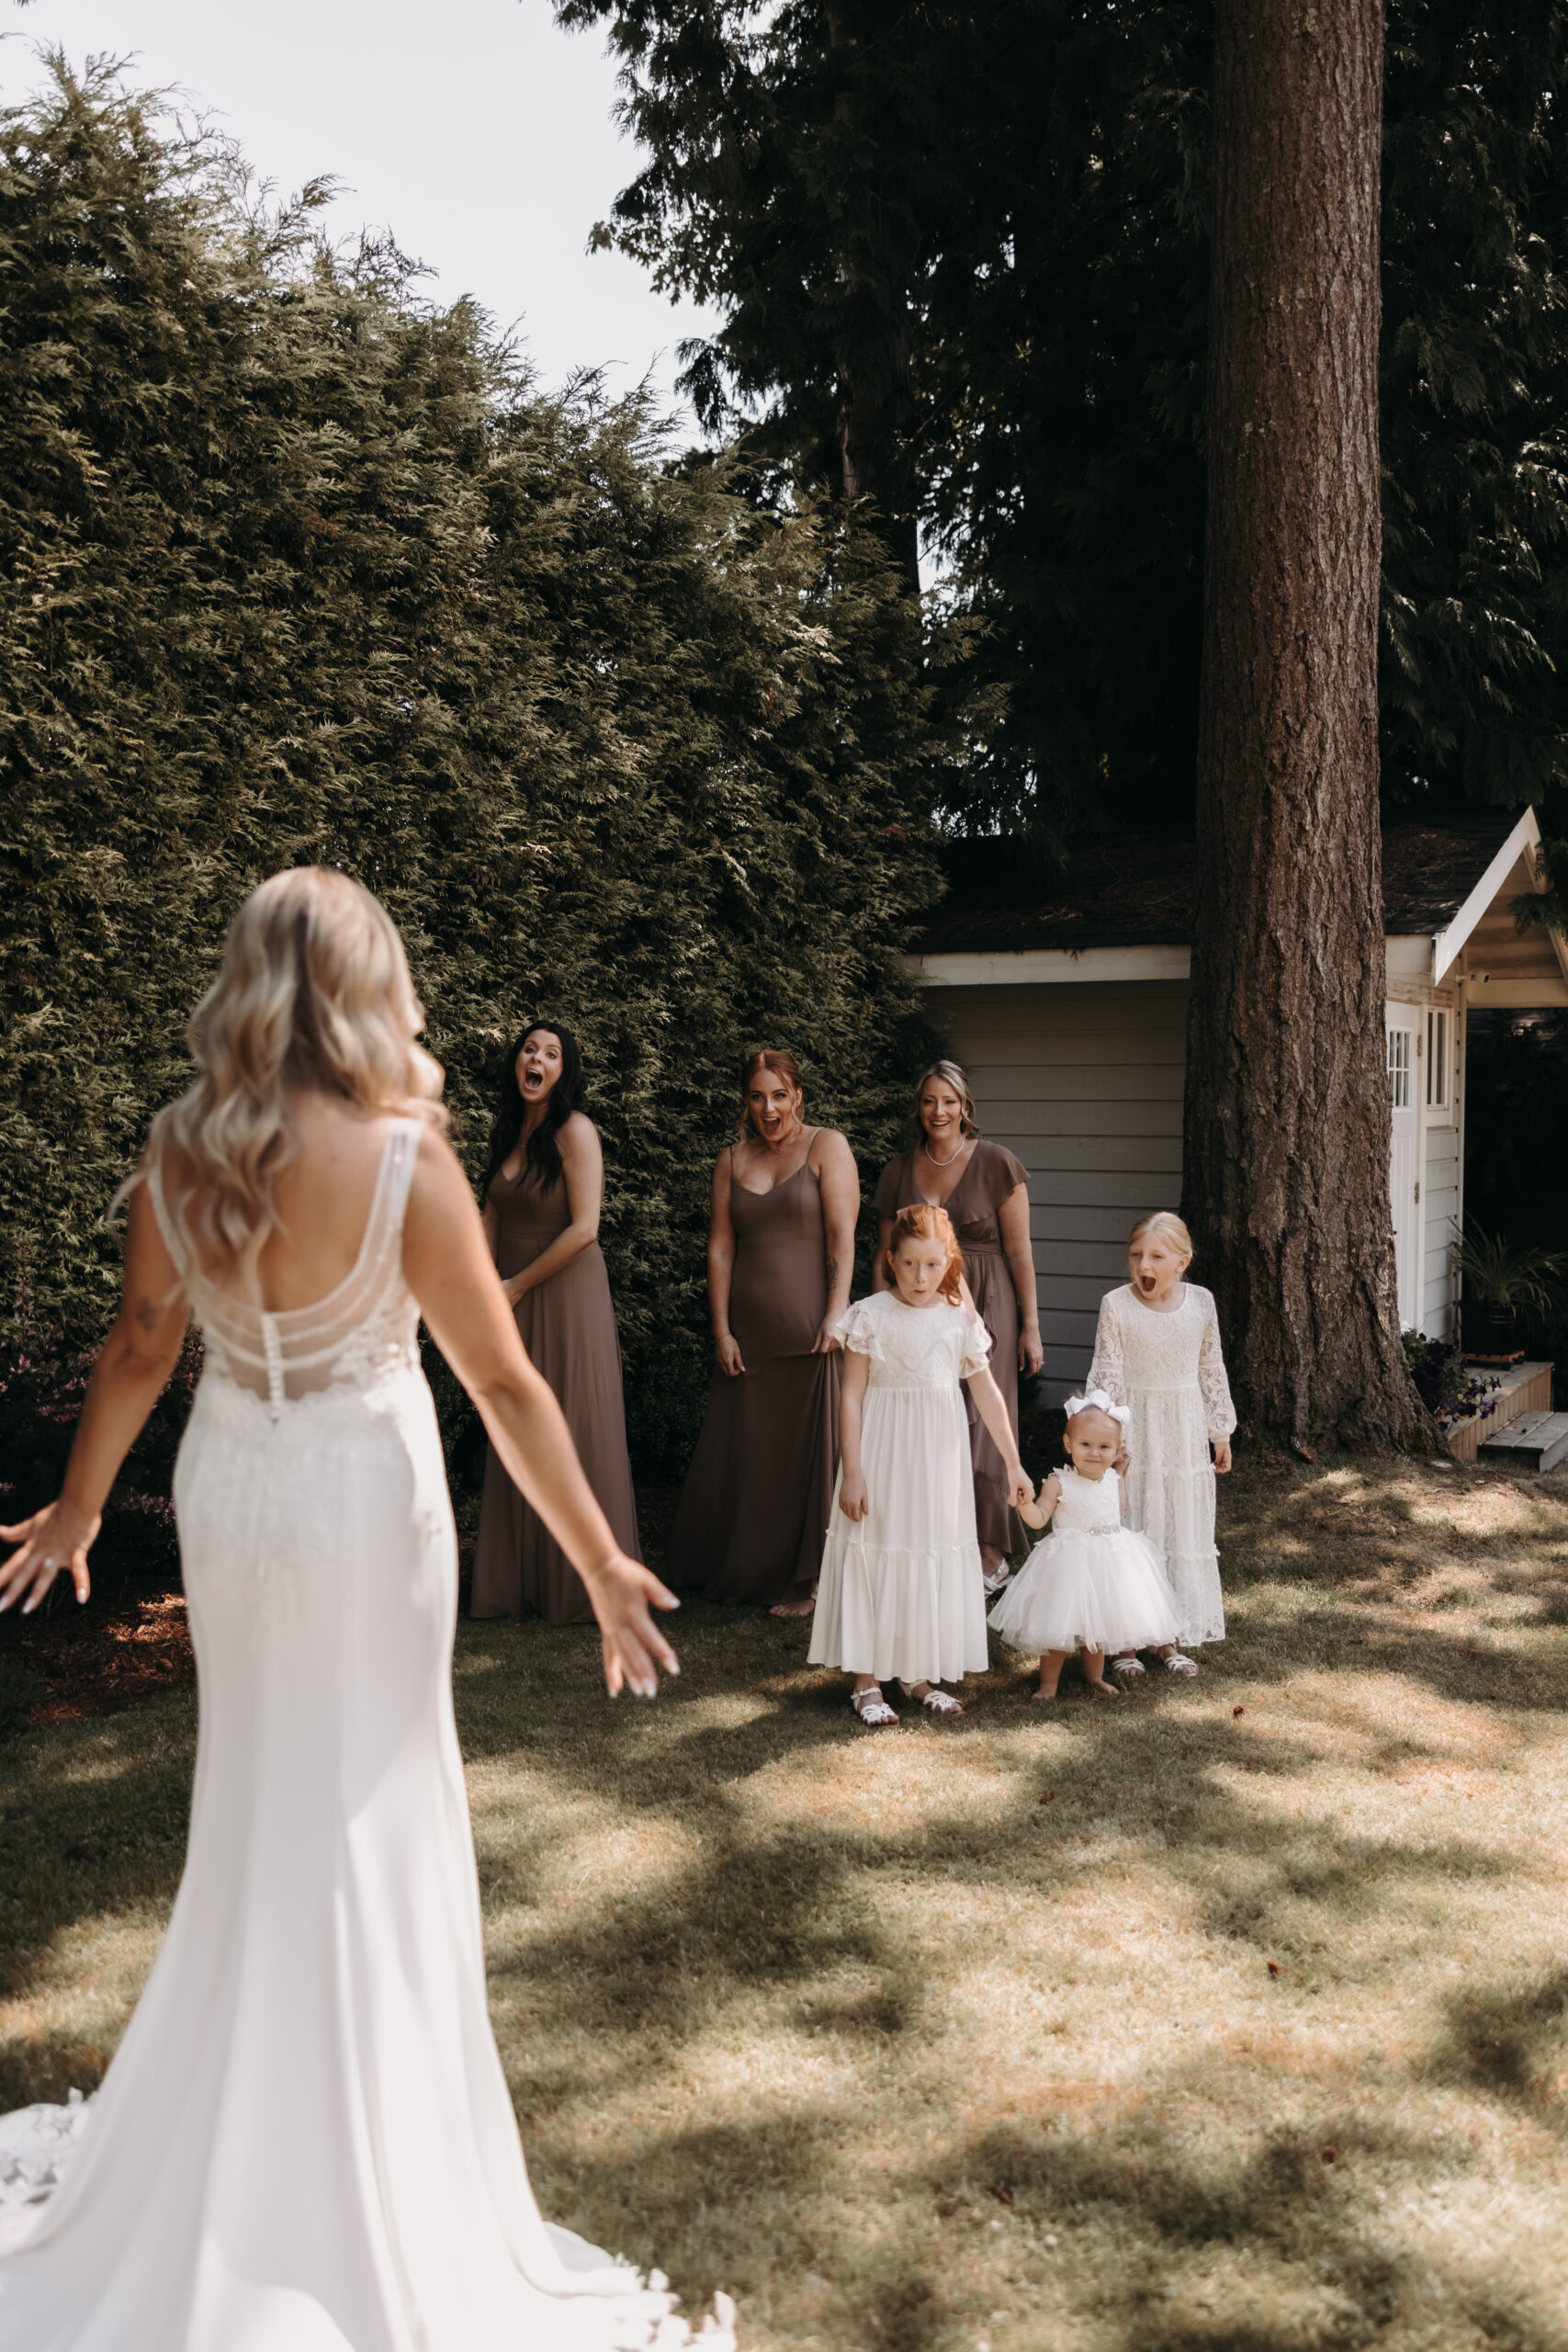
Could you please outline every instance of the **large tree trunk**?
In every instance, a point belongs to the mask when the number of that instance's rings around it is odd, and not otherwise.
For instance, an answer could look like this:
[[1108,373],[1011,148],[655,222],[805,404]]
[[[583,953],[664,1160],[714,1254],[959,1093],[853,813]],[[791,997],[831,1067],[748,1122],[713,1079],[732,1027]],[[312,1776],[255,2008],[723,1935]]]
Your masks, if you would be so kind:
[[1214,195],[1208,390],[1208,505],[1198,805],[1199,853],[1187,1087],[1185,1210],[1214,1291],[1244,1423],[1291,1442],[1429,1449],[1438,1441],[1408,1376],[1400,1344],[1389,1189],[1390,1112],[1384,1069],[1385,965],[1379,831],[1376,669],[1381,534],[1377,403],[1382,11],[1375,0],[1218,0],[1214,82]]

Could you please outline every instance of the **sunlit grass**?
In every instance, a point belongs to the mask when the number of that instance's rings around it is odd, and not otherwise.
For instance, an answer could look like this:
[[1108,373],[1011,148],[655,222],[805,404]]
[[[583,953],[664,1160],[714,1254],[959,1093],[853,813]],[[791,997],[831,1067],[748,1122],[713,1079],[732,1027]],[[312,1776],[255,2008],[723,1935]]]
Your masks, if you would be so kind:
[[[1232,1637],[1193,1685],[1156,1675],[1115,1710],[1077,1697],[1042,1723],[1019,1662],[999,1652],[964,1723],[860,1731],[836,1679],[806,1668],[804,1626],[691,1608],[676,1623],[683,1677],[655,1708],[603,1701],[589,1633],[495,1624],[463,1628],[457,1684],[487,1913],[493,2013],[545,2210],[643,2263],[660,2262],[693,2302],[728,2285],[752,2352],[885,2345],[896,2352],[1164,2352],[1562,2350],[1568,2299],[1568,1483],[1340,1462],[1235,1479],[1224,1496]],[[185,1699],[32,1735],[2,1751],[6,1999],[0,2003],[0,2095],[6,2104],[96,2080],[134,1995],[175,1881],[194,1711]]]

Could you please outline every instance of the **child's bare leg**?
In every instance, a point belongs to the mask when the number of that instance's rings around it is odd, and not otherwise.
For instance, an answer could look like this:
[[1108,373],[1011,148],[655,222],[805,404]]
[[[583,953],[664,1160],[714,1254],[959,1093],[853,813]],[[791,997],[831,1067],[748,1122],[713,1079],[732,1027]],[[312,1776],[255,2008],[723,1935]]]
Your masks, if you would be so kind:
[[1068,1653],[1063,1649],[1043,1654],[1040,1663],[1040,1682],[1035,1696],[1043,1700],[1054,1700],[1056,1696],[1060,1673]]
[[1122,1694],[1114,1684],[1107,1682],[1104,1678],[1104,1651],[1098,1650],[1084,1650],[1082,1657],[1085,1677],[1093,1696],[1105,1699],[1119,1699]]

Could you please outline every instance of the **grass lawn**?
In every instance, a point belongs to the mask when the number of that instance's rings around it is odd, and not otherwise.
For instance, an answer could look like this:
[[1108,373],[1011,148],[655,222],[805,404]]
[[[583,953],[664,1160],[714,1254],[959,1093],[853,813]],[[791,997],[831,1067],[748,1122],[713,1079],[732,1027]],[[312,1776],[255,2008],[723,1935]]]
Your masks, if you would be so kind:
[[[806,1627],[690,1606],[675,1623],[684,1677],[654,1708],[604,1702],[586,1631],[464,1625],[456,1682],[488,1917],[492,2010],[546,2211],[671,2277],[693,2305],[724,2284],[739,2298],[746,2352],[885,2346],[891,2352],[1287,2352],[1287,2347],[1568,2350],[1568,1482],[1342,1460],[1237,1475],[1222,1492],[1232,1636],[1194,1685],[1157,1677],[1116,1708],[1090,1704],[1072,1678],[1046,1720],[1004,1653],[957,1725],[916,1719],[878,1736],[853,1724],[841,1680],[805,1668]],[[180,1864],[195,1708],[184,1695],[28,1733],[0,1749],[0,2108],[96,2081],[152,1956]]]

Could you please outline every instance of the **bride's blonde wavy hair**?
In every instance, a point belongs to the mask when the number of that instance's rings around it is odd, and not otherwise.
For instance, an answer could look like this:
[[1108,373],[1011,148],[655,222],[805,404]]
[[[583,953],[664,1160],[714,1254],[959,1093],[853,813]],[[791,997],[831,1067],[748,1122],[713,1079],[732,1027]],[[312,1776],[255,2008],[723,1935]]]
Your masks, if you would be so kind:
[[260,1251],[276,1222],[274,1182],[299,1149],[288,1090],[305,1086],[338,1095],[366,1115],[417,1116],[440,1131],[446,1125],[441,1067],[414,1042],[425,1014],[413,990],[400,934],[379,902],[357,882],[333,869],[303,866],[273,876],[245,900],[231,924],[218,977],[193,1013],[186,1036],[199,1074],[188,1091],[156,1115],[136,1183],[151,1166],[165,1167],[171,1144],[181,1165],[182,1189],[164,1202],[176,1236],[209,1273],[254,1282]]

